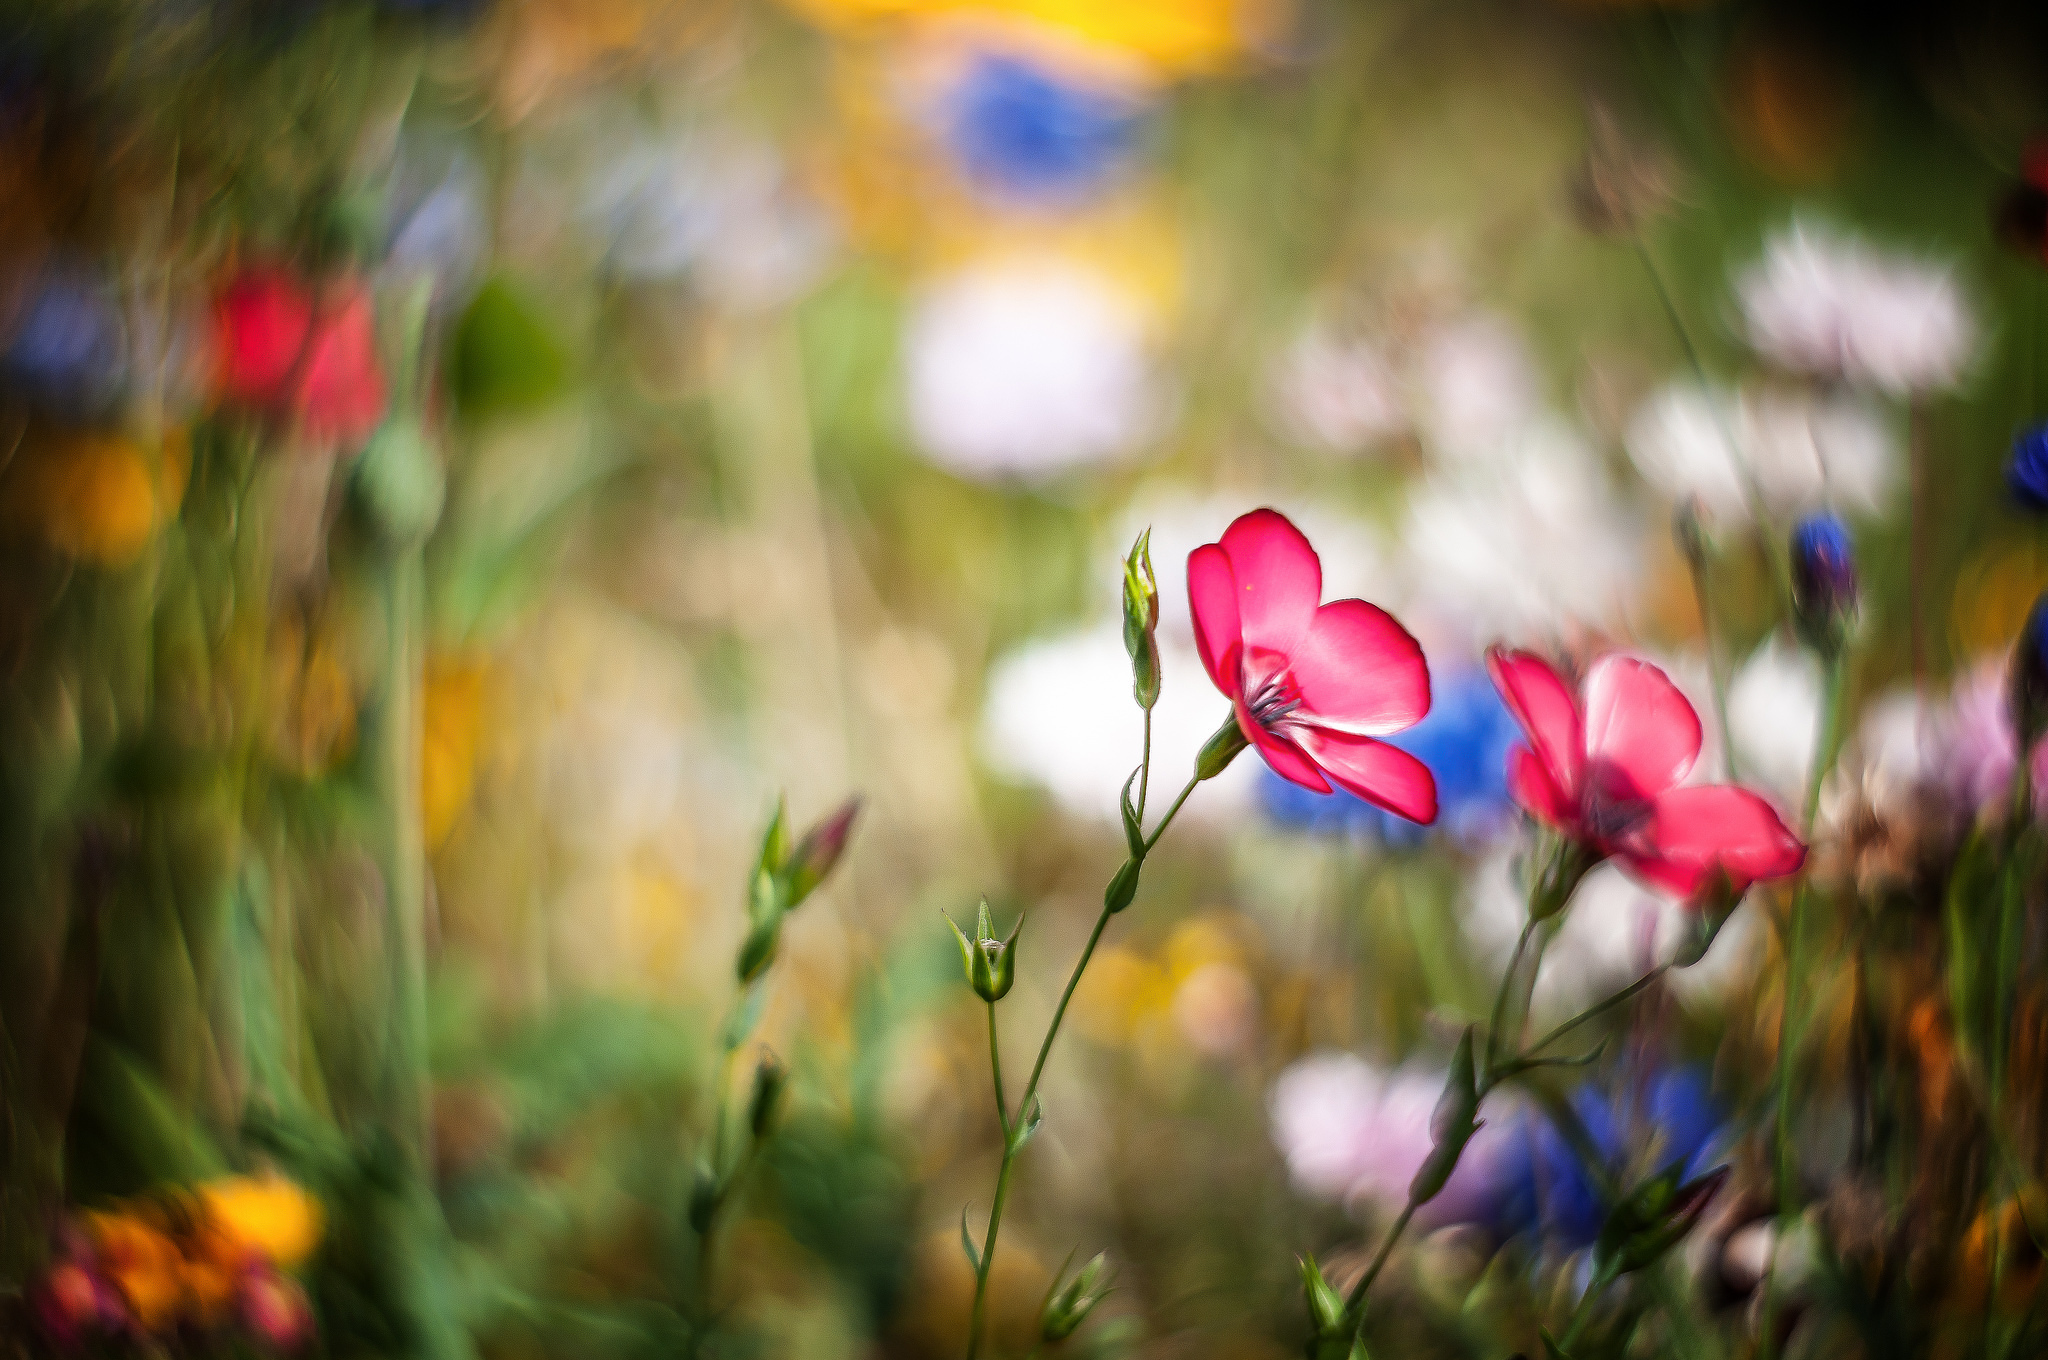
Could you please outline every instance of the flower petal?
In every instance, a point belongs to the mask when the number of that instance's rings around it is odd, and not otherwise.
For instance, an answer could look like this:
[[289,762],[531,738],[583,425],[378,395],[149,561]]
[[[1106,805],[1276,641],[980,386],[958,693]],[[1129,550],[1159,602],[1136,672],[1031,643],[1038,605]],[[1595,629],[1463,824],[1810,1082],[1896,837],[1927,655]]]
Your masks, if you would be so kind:
[[1528,746],[1518,744],[1509,753],[1507,760],[1507,779],[1509,792],[1517,805],[1539,820],[1561,830],[1570,829],[1578,819],[1578,809],[1559,787],[1542,760]]
[[1427,766],[1416,757],[1389,744],[1366,736],[1310,725],[1292,728],[1292,734],[1334,783],[1357,796],[1395,814],[1426,825],[1436,821],[1437,796],[1434,778]]
[[1235,657],[1242,644],[1236,583],[1229,556],[1219,544],[1207,544],[1190,553],[1187,570],[1187,583],[1198,653],[1213,683],[1225,694],[1234,697],[1241,688]]
[[1285,779],[1316,792],[1326,794],[1333,790],[1313,760],[1291,738],[1267,730],[1252,719],[1243,698],[1239,695],[1234,697],[1234,707],[1240,729],[1274,771]]
[[1702,728],[1694,708],[1663,671],[1652,663],[1620,654],[1608,654],[1594,663],[1584,681],[1586,749],[1589,764],[1599,765],[1603,778],[1620,777],[1623,787],[1607,790],[1618,796],[1653,798],[1678,784],[1692,768],[1701,750]]
[[1223,534],[1219,545],[1227,555],[1237,581],[1237,608],[1245,644],[1288,655],[1312,624],[1321,595],[1322,582],[1319,558],[1303,534],[1278,511],[1261,508],[1238,517]]
[[1321,605],[1291,655],[1291,671],[1316,724],[1368,735],[1381,735],[1411,727],[1428,712],[1431,700],[1429,671],[1419,644],[1389,613],[1362,600],[1348,599]]
[[1796,872],[1804,862],[1805,848],[1766,800],[1752,791],[1728,784],[1671,789],[1655,799],[1650,820],[1619,856],[1625,868],[1644,881],[1683,897],[1693,896],[1719,866],[1739,889]]
[[1577,804],[1586,751],[1582,717],[1568,685],[1546,661],[1533,653],[1496,647],[1488,651],[1486,667],[1506,706],[1527,734],[1529,748],[1540,762],[1566,805]]

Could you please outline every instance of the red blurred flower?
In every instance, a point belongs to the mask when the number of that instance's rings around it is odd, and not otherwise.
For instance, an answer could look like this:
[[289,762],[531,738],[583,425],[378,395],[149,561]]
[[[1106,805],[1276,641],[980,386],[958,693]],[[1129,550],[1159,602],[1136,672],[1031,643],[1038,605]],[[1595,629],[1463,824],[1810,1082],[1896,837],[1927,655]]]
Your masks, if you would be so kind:
[[368,293],[354,281],[333,281],[315,293],[291,274],[276,268],[258,267],[242,271],[221,294],[215,303],[216,383],[220,397],[267,413],[294,418],[308,437],[345,446],[358,445],[376,429],[385,412],[386,388],[376,351],[373,314]]
[[1594,662],[1577,697],[1552,667],[1531,653],[1494,648],[1486,660],[1497,688],[1529,740],[1509,753],[1509,790],[1523,809],[1601,856],[1615,858],[1636,879],[1689,900],[1719,868],[1739,891],[1752,883],[1792,874],[1803,864],[1805,848],[1764,798],[1733,785],[1680,786],[1701,752],[1702,728],[1693,707],[1658,666],[1614,653]]
[[1372,738],[1412,727],[1430,708],[1428,669],[1418,643],[1386,612],[1359,599],[1345,599],[1319,605],[1322,583],[1318,555],[1291,521],[1269,508],[1239,516],[1216,543],[1197,548],[1188,559],[1188,586],[1198,649],[1212,681],[1233,703],[1238,727],[1276,773],[1315,792],[1330,793],[1333,784],[1405,818],[1428,824],[1438,812],[1434,781],[1426,765],[1404,751]]
[[262,1269],[249,1273],[243,1281],[241,1295],[241,1319],[246,1330],[266,1349],[273,1352],[295,1352],[310,1341],[315,1331],[315,1319],[309,1302],[302,1288],[290,1277],[269,1269]]

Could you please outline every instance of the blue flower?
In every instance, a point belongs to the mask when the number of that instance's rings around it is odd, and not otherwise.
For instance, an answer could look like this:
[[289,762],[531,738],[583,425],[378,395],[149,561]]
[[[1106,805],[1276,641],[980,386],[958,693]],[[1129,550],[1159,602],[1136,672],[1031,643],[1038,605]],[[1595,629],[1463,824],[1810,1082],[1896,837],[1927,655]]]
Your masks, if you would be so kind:
[[[1647,1147],[1652,1152],[1649,1160],[1658,1171],[1678,1160],[1688,1180],[1715,1165],[1722,1119],[1701,1068],[1683,1067],[1666,1070],[1612,1094],[1589,1084],[1576,1090],[1569,1104],[1600,1153],[1608,1173],[1618,1174]],[[1606,1215],[1599,1188],[1572,1146],[1549,1120],[1531,1114],[1514,1160],[1504,1159],[1502,1179],[1506,1188],[1494,1224],[1505,1234],[1539,1231],[1566,1249],[1581,1249],[1595,1241]]]
[[1107,179],[1128,154],[1139,120],[1130,100],[1068,81],[1024,60],[1003,54],[983,53],[975,57],[952,91],[946,119],[946,138],[968,177],[992,193],[1035,199],[1070,199],[1087,194]]
[[2006,471],[2008,489],[2014,498],[2025,508],[2037,511],[2048,511],[2048,424],[2038,424],[2022,431],[2015,439]]
[[[1435,777],[1439,802],[1438,825],[1461,839],[1479,839],[1506,824],[1511,810],[1506,778],[1508,752],[1521,738],[1520,730],[1483,670],[1465,668],[1435,675],[1431,709],[1417,725],[1383,739],[1419,758]],[[1329,833],[1361,832],[1393,844],[1419,844],[1428,829],[1386,812],[1343,790],[1320,795],[1262,769],[1259,793],[1265,814],[1284,826]]]
[[27,398],[66,415],[89,415],[103,410],[119,390],[122,378],[122,322],[107,292],[82,271],[68,266],[49,269],[32,284],[16,328],[0,350],[0,379]]

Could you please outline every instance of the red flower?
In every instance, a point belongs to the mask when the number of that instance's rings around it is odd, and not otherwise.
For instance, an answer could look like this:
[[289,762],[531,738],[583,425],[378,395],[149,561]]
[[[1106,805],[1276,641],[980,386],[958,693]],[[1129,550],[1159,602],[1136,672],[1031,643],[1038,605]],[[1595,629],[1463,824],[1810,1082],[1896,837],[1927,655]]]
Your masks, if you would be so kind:
[[215,309],[217,388],[223,398],[275,415],[292,416],[310,439],[348,446],[359,444],[376,429],[385,412],[386,386],[376,353],[373,315],[369,297],[359,285],[339,282],[328,285],[316,299],[298,280],[280,269],[257,268],[244,271],[220,294]]
[[1372,738],[1411,727],[1429,710],[1431,686],[1420,646],[1388,613],[1359,599],[1319,603],[1322,586],[1319,557],[1297,528],[1276,511],[1260,508],[1235,519],[1218,542],[1195,549],[1188,561],[1188,586],[1199,652],[1212,681],[1233,703],[1238,727],[1276,773],[1316,792],[1329,793],[1333,784],[1405,818],[1428,824],[1438,812],[1434,781],[1427,767],[1412,755]]
[[1549,664],[1531,653],[1494,648],[1486,660],[1495,685],[1529,739],[1509,754],[1510,793],[1526,811],[1650,885],[1690,899],[1718,867],[1738,888],[1795,872],[1804,861],[1805,848],[1763,797],[1733,785],[1680,786],[1701,752],[1702,728],[1694,709],[1661,669],[1645,661],[1610,653],[1590,668],[1578,698]]

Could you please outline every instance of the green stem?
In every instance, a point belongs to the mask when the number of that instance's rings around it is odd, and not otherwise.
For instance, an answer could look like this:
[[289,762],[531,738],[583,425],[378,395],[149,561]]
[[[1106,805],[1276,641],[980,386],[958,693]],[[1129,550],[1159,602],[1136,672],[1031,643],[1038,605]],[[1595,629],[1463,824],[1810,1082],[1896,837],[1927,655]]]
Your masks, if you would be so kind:
[[1489,1024],[1484,1069],[1484,1080],[1490,1084],[1494,1073],[1498,1070],[1501,1047],[1500,1041],[1505,1029],[1507,1004],[1511,983],[1520,968],[1529,941],[1538,924],[1533,914],[1525,920],[1496,993]]
[[1420,1206],[1411,1199],[1390,1226],[1367,1269],[1347,1297],[1346,1312],[1356,1316],[1355,1328],[1362,1330],[1364,1319],[1364,1303],[1370,1289],[1379,1276],[1391,1255],[1392,1250],[1405,1231]]
[[1613,1279],[1612,1271],[1604,1269],[1596,1273],[1574,1311],[1564,1335],[1557,1344],[1568,1356],[1590,1322],[1596,1305],[1600,1296]]
[[1631,983],[1584,1011],[1559,1025],[1521,1053],[1521,1060],[1533,1058],[1583,1025],[1612,1009],[1624,1004],[1659,979],[1669,968],[1670,964],[1662,964],[1652,969]]
[[[976,1270],[976,1285],[966,1360],[975,1360],[981,1346],[986,1293],[1004,1205],[1008,1195],[1014,1162],[1021,1145],[1004,1115],[1004,1148],[990,1220]],[[1098,915],[1082,953],[1074,965],[1042,1041],[1029,1076],[1015,1107],[1019,1124],[1029,1119],[1041,1077],[1073,996],[1113,913],[1106,905]],[[1143,844],[1148,854],[1174,820],[1201,779],[1199,772],[1191,776],[1155,829]],[[1150,758],[1150,711],[1146,712],[1145,750],[1140,772],[1141,788],[1148,779]],[[990,1004],[991,1056],[995,1062],[994,1007]],[[998,1067],[996,1078],[999,1108],[1001,1104],[1001,1081]]]
[[1149,785],[1149,770],[1152,746],[1153,714],[1151,708],[1145,708],[1143,720],[1143,741],[1137,805],[1138,820],[1141,826],[1145,814]]
[[1001,1127],[1007,1142],[1010,1130],[1010,1120],[1005,1097],[998,1040],[996,1008],[993,1001],[986,1003],[989,1035],[989,1046],[995,1098]]
[[1728,717],[1727,699],[1729,676],[1714,625],[1715,615],[1710,574],[1703,546],[1697,559],[1689,550],[1687,559],[1701,621],[1703,642],[1709,674],[1711,699],[1719,731],[1726,780],[1732,783],[1740,781],[1737,753],[1732,729]]

